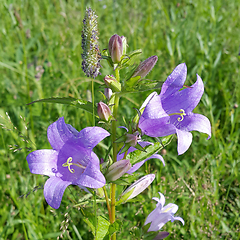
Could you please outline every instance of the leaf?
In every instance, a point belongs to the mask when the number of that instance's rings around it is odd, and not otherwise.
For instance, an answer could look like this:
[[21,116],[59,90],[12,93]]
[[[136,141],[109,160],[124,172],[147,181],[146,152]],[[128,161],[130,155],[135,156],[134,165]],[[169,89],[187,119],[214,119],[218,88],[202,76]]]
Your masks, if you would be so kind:
[[126,58],[122,60],[121,64],[121,68],[120,69],[127,67],[134,64],[136,60],[136,58],[140,56],[142,54],[142,50],[140,49],[138,49],[134,51],[126,55],[128,56]]
[[[135,83],[134,82],[132,86],[127,85],[127,83],[123,90],[122,88],[122,92],[140,92],[152,90],[156,89],[160,89],[161,88],[163,83],[162,81],[150,80],[146,79],[142,79],[135,85],[134,85]],[[134,80],[132,77],[130,80]]]
[[112,182],[115,183],[115,184],[125,186],[131,184],[131,182],[132,182],[141,174],[135,173],[131,175],[127,174],[125,174],[120,178],[115,181]]
[[101,240],[105,237],[108,232],[110,224],[110,222],[102,216],[98,216],[98,223],[96,236],[95,240]]
[[109,226],[109,230],[108,231],[109,235],[111,235],[116,232],[117,232],[121,229],[122,223],[120,220],[116,220],[114,223]]
[[134,151],[127,155],[127,159],[129,159],[132,165],[144,160],[147,158],[151,157],[154,154],[161,150],[162,148],[170,143],[172,139],[173,135],[172,135],[165,137],[158,141],[161,141],[159,142],[154,143],[154,145],[150,145],[145,148],[145,152],[138,150]]
[[84,210],[84,213],[85,217],[83,219],[86,224],[87,222],[88,227],[89,226],[91,230],[93,235],[95,236],[95,224],[96,226],[95,219],[95,215],[90,212],[86,210]]
[[[38,102],[53,103],[63,104],[73,106],[84,110],[88,112],[93,113],[93,108],[92,103],[81,99],[72,98],[68,97],[70,98],[48,98],[44,99],[36,100],[32,102],[27,104],[28,105]],[[97,113],[97,107],[94,107],[94,112]],[[97,114],[96,117],[98,117]]]

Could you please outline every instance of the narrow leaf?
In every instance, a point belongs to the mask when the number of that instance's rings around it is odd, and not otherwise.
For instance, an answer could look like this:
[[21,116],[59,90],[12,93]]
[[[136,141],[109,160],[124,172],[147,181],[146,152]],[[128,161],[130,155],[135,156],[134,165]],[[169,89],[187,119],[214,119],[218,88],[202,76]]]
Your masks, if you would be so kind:
[[135,151],[128,154],[126,158],[129,159],[132,165],[144,160],[147,158],[151,157],[151,156],[159,151],[165,146],[169,144],[171,142],[172,138],[173,135],[172,135],[162,138],[160,142],[157,142],[153,144],[155,145],[150,145],[145,148],[145,152],[138,150]]
[[[44,99],[36,100],[32,102],[27,104],[28,105],[38,102],[53,103],[63,104],[73,106],[84,110],[88,112],[93,113],[93,108],[92,103],[81,99],[72,98],[68,97],[70,98],[48,98]],[[97,109],[95,106],[94,112],[97,113]],[[97,114],[96,117],[98,117]]]

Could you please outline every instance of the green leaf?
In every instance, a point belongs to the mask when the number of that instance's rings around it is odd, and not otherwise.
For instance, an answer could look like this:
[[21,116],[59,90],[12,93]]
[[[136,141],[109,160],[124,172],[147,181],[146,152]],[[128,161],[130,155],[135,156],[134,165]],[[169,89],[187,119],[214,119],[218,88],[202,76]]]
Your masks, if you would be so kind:
[[142,54],[142,50],[140,49],[138,49],[134,51],[128,54],[127,53],[127,57],[121,61],[121,68],[119,69],[127,67],[134,64],[136,60],[136,58],[140,56]]
[[105,237],[108,232],[110,224],[110,222],[102,216],[98,216],[98,223],[96,236],[95,240],[101,240]]
[[145,152],[138,150],[135,151],[128,154],[126,158],[129,159],[132,165],[144,160],[147,158],[151,157],[154,154],[161,150],[162,148],[170,143],[172,139],[173,135],[171,135],[166,137],[165,137],[160,140],[158,139],[156,140],[160,141],[153,144],[155,145],[150,145],[145,148],[146,152]]
[[121,229],[122,223],[120,220],[116,220],[114,223],[109,226],[109,230],[108,231],[109,235],[111,235],[116,232],[117,232]]
[[126,81],[126,86],[122,89],[122,93],[127,92],[140,92],[159,89],[162,87],[163,82],[161,81],[153,80],[143,79],[136,83],[135,81],[134,83],[135,78],[132,78],[130,79],[131,83],[132,84],[128,85],[128,81]]
[[[36,100],[32,102],[27,104],[28,105],[38,102],[51,103],[55,103],[68,105],[76,107],[84,110],[88,112],[93,113],[93,108],[92,103],[81,99],[72,98],[68,97],[70,98],[48,98],[44,99]],[[97,113],[97,107],[95,107],[94,112]],[[97,114],[96,117],[98,117]]]
[[112,182],[115,183],[115,184],[125,186],[131,184],[131,182],[132,182],[141,174],[135,173],[131,175],[127,174],[125,174],[120,178],[115,181]]
[[94,225],[96,225],[95,220],[95,215],[92,213],[86,210],[84,210],[84,215],[85,217],[83,219],[86,224],[87,222],[87,224],[90,228],[92,232],[92,233],[95,237],[95,230],[96,226]]

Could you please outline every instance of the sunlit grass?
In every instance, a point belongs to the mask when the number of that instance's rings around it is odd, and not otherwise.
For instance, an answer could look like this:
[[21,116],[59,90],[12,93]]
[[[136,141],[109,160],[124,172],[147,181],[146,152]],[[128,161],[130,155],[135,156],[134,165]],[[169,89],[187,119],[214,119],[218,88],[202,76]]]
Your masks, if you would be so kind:
[[[0,131],[0,210],[0,239],[55,239],[61,235],[65,239],[92,239],[87,224],[81,219],[81,211],[71,206],[85,194],[76,187],[70,187],[66,190],[60,209],[53,211],[45,202],[42,187],[47,177],[30,174],[25,156],[32,150],[51,147],[47,141],[47,126],[61,116],[78,130],[91,125],[92,117],[81,110],[66,106],[37,103],[30,106],[25,104],[37,99],[51,97],[73,97],[87,99],[87,91],[90,87],[90,79],[86,78],[81,69],[81,31],[85,8],[90,5],[99,15],[100,49],[107,48],[108,39],[115,33],[126,36],[130,50],[141,48],[143,52],[141,61],[152,55],[157,55],[159,59],[157,64],[148,76],[149,79],[164,81],[178,63],[185,62],[188,68],[187,84],[190,85],[196,81],[196,72],[202,77],[205,85],[205,91],[200,104],[195,111],[208,117],[212,125],[212,139],[206,140],[206,135],[195,132],[192,145],[184,155],[178,157],[176,147],[176,139],[166,148],[165,167],[155,160],[150,160],[139,172],[156,172],[156,179],[151,187],[137,198],[138,203],[128,203],[118,207],[120,219],[124,219],[119,239],[139,239],[140,230],[145,218],[153,209],[155,204],[151,197],[158,197],[158,191],[164,193],[168,202],[176,203],[179,207],[177,214],[185,220],[185,227],[177,222],[166,224],[163,229],[171,233],[169,239],[240,239],[240,224],[239,173],[240,169],[239,130],[240,115],[238,106],[240,102],[239,45],[239,22],[240,0],[224,1],[161,1],[157,0],[137,1],[45,1],[16,1],[4,1],[0,6],[1,19],[0,24],[0,92],[1,96],[0,121],[3,127]],[[139,94],[127,95],[121,100],[119,114],[129,120],[136,113],[133,107],[139,107],[149,92]],[[105,63],[101,76],[97,77],[95,86],[96,102],[101,99],[99,88],[105,74],[113,74]],[[106,205],[102,204],[103,213],[106,213]],[[84,206],[91,211],[92,204]],[[102,154],[101,148],[95,150]]]

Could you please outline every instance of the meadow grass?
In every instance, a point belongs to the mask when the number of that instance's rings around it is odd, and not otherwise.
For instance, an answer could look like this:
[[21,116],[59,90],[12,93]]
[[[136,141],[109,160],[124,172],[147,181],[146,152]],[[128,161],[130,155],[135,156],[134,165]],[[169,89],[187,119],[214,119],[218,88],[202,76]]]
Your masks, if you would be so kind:
[[[56,239],[59,235],[64,239],[92,239],[93,237],[83,219],[81,210],[72,206],[86,194],[75,186],[67,187],[61,206],[58,210],[53,210],[45,201],[42,188],[47,177],[31,174],[26,159],[28,152],[38,149],[50,148],[46,133],[47,127],[61,116],[78,130],[91,125],[92,121],[91,115],[77,108],[56,104],[37,103],[27,106],[26,104],[36,99],[52,97],[72,97],[88,99],[91,79],[85,77],[81,69],[81,39],[82,21],[86,7],[91,6],[99,17],[100,49],[107,48],[108,41],[112,34],[124,35],[127,39],[130,50],[143,49],[142,61],[152,55],[158,55],[159,61],[147,78],[163,81],[179,63],[186,62],[188,69],[187,86],[195,82],[197,72],[202,78],[205,85],[205,92],[199,105],[194,111],[209,117],[212,125],[212,138],[207,141],[205,135],[194,132],[193,142],[190,148],[184,155],[178,156],[176,149],[176,137],[163,153],[166,166],[155,160],[148,161],[140,170],[139,174],[155,172],[156,179],[148,190],[138,197],[136,203],[128,203],[117,208],[117,215],[122,222],[122,230],[118,235],[119,239],[140,239],[140,232],[146,216],[156,207],[152,197],[158,197],[159,191],[165,194],[167,202],[176,203],[179,207],[177,214],[185,220],[184,226],[177,222],[166,224],[163,229],[172,233],[168,239],[240,239],[240,223],[239,212],[240,208],[239,187],[240,173],[239,124],[240,82],[239,71],[240,1],[188,0],[178,1],[144,0],[64,1],[52,1],[2,0],[0,6],[0,90],[1,94],[0,119],[0,157],[0,239]],[[119,114],[129,120],[135,113],[133,107],[139,107],[149,92],[125,95],[121,100]],[[95,85],[96,102],[102,100],[98,89],[103,82],[103,76],[113,73],[105,62],[101,77],[97,77]],[[90,199],[90,204],[80,205],[91,211],[92,204]],[[101,155],[106,151],[97,146],[96,151]],[[106,208],[103,202],[100,212],[107,213]],[[108,145],[107,139],[103,144]]]

